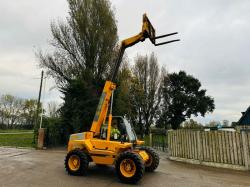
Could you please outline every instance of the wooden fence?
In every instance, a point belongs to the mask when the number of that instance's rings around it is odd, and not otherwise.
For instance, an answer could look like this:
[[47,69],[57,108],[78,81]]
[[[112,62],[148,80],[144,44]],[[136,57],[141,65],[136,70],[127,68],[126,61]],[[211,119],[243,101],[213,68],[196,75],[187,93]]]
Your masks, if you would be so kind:
[[183,130],[178,130],[174,131],[168,131],[168,140],[170,159],[173,160],[188,162],[199,164],[208,165],[218,167],[230,168],[244,170],[250,170],[250,131],[249,133],[242,131],[241,133],[237,132],[219,131],[211,131],[207,132],[205,131]]

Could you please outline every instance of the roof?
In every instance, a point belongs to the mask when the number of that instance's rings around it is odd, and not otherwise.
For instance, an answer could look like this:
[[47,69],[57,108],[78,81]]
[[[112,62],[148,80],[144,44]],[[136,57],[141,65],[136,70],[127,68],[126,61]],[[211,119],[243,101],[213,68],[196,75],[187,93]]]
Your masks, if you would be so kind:
[[[250,117],[250,105],[245,112],[242,112],[242,115],[238,122],[239,125],[247,125],[245,124],[241,124],[244,123],[244,119],[246,119],[249,115]],[[247,124],[250,125],[250,122]]]

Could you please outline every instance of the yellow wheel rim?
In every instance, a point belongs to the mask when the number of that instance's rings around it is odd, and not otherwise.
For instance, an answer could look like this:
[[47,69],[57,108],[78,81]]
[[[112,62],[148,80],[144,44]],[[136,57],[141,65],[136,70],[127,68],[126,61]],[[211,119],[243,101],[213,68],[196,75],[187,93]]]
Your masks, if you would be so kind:
[[128,177],[128,178],[134,176],[134,175],[136,171],[136,166],[133,160],[129,159],[124,159],[120,164],[120,170],[123,176]]
[[68,161],[68,165],[70,170],[75,171],[77,171],[80,167],[80,158],[76,155],[71,155]]
[[148,154],[149,158],[145,163],[146,168],[147,167],[151,166],[152,162],[153,162],[153,158],[152,158],[151,154]]

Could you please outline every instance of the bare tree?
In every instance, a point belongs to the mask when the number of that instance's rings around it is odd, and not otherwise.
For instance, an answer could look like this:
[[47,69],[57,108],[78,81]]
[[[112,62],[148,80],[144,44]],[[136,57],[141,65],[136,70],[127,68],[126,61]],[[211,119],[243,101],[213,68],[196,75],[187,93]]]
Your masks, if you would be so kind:
[[59,116],[59,112],[58,111],[60,107],[59,106],[57,102],[53,101],[52,101],[48,103],[47,108],[48,111],[47,112],[49,117],[53,117],[54,118]]
[[36,109],[36,105],[37,101],[33,99],[24,99],[20,98],[7,94],[6,95],[2,95],[0,98],[0,121],[2,128],[9,128],[26,127],[24,126],[31,128],[34,126]]
[[19,121],[22,110],[23,105],[24,101],[24,100],[19,98],[15,98],[14,96],[7,94],[5,95],[3,95],[0,100],[1,110],[2,117],[1,115],[2,120],[1,120],[3,124],[4,124],[8,127],[6,128],[13,128],[21,121]]
[[149,133],[150,126],[153,124],[159,108],[160,100],[161,102],[160,86],[162,79],[160,69],[156,57],[153,52],[150,57],[146,56],[142,56],[138,55],[135,60],[135,64],[133,70],[134,78],[134,82],[132,86],[134,90],[131,92],[133,101],[134,101],[134,106],[137,112],[138,122],[144,129],[145,126],[146,133]]
[[34,127],[35,123],[35,118],[37,107],[37,100],[33,99],[27,99],[24,101],[22,115],[21,115],[22,117],[22,125],[25,126]]
[[229,121],[227,120],[223,120],[222,123],[223,126],[225,127],[229,127]]

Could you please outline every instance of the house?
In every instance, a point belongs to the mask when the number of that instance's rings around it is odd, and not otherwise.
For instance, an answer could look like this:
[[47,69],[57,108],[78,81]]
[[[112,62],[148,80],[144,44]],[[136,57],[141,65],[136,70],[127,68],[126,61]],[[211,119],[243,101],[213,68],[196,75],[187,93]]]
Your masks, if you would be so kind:
[[250,105],[245,112],[242,112],[242,115],[238,122],[238,126],[249,126],[250,128]]
[[240,132],[241,131],[249,131],[250,133],[250,105],[245,112],[242,112],[242,115],[238,122],[236,126],[236,130]]

